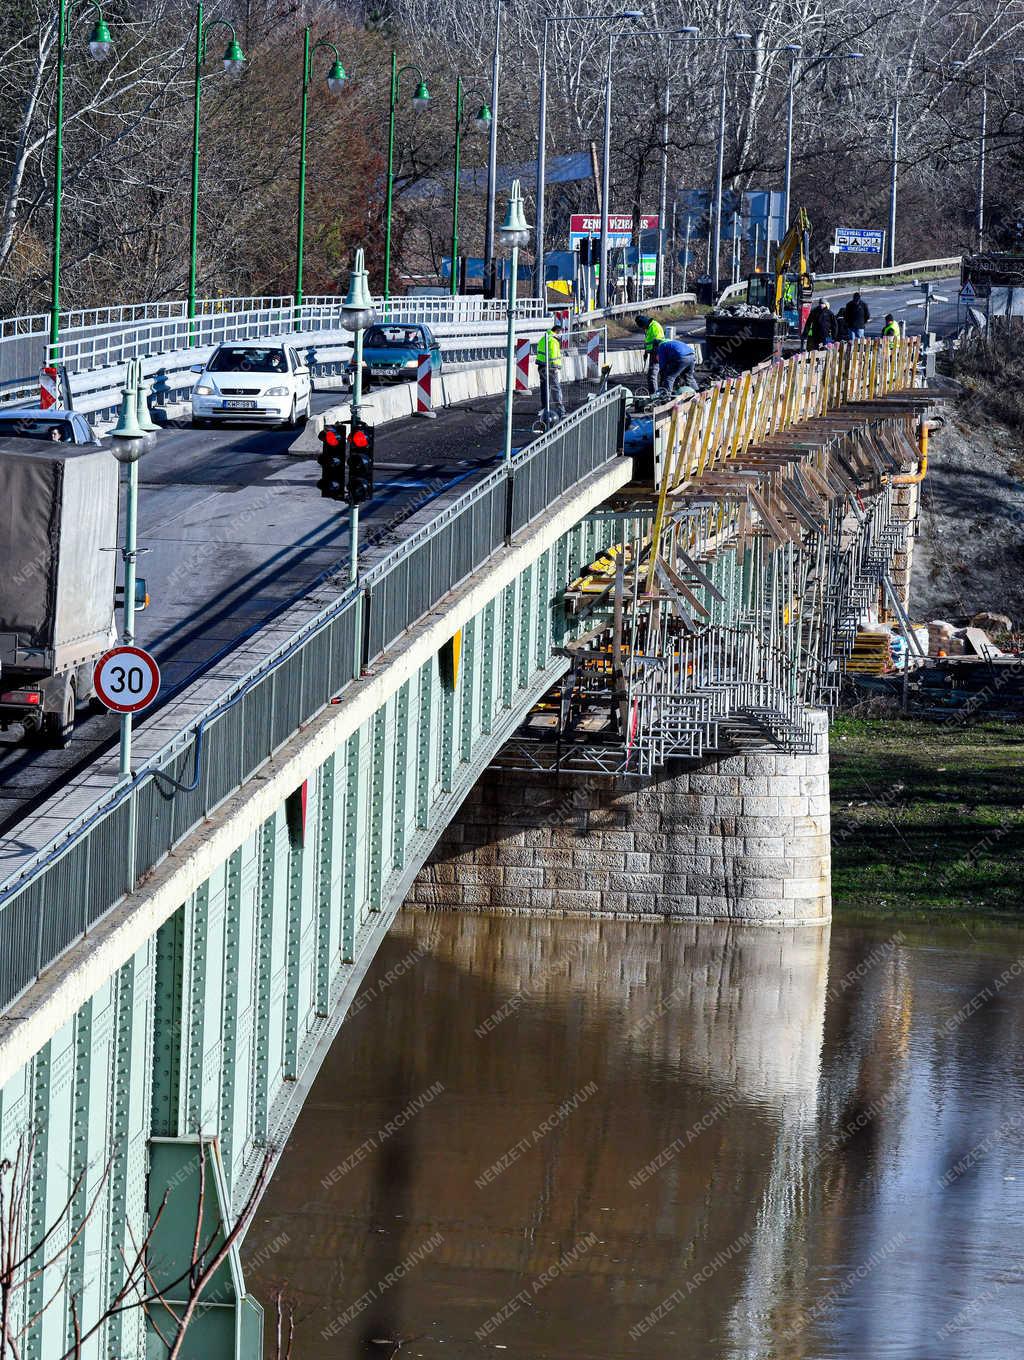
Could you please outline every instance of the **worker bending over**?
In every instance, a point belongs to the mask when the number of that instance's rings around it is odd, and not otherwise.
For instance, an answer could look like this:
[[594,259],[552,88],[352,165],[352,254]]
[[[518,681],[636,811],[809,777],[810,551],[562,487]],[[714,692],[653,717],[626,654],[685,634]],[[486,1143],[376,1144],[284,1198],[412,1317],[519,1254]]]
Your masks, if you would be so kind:
[[553,322],[537,342],[536,353],[540,388],[541,406],[542,412],[550,411],[560,420],[566,416],[561,385],[562,354],[561,344]]
[[685,385],[698,391],[698,384],[695,371],[696,353],[692,346],[678,339],[661,341],[657,350],[658,372],[658,389],[675,396]]
[[636,319],[637,328],[644,332],[644,346],[646,358],[648,387],[653,391],[658,363],[658,350],[665,337],[664,327],[660,322],[644,314],[639,314]]

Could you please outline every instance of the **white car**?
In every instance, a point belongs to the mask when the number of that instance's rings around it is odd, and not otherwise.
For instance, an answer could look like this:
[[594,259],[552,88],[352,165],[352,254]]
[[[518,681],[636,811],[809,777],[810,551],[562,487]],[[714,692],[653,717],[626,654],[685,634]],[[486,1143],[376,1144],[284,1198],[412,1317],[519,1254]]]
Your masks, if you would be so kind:
[[204,366],[195,365],[192,370],[200,375],[191,395],[192,425],[197,426],[228,420],[238,420],[281,424],[296,428],[305,423],[311,415],[312,389],[310,372],[290,346],[268,341],[243,341],[220,345]]

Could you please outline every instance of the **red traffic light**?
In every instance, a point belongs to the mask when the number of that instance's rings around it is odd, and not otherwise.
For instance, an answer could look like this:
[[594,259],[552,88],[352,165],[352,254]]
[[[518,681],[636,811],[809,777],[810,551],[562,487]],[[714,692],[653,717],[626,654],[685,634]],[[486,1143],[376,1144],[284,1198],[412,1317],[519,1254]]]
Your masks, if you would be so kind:
[[343,438],[339,430],[332,426],[328,426],[321,434],[322,442],[326,445],[332,447],[340,447],[343,442]]
[[356,448],[365,449],[369,447],[369,437],[364,429],[358,428],[352,431],[350,438],[350,445]]

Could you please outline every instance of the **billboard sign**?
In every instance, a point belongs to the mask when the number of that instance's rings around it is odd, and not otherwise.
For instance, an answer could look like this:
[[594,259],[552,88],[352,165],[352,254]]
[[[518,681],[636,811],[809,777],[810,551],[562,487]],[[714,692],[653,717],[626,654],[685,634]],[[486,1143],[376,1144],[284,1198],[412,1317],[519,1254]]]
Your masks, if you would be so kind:
[[881,229],[836,227],[833,254],[845,253],[882,254],[884,246],[885,231]]
[[[589,238],[599,239],[601,232],[601,214],[572,214],[570,218],[569,249],[574,250],[579,240]],[[608,216],[609,247],[614,248],[627,247],[633,243],[633,214],[612,214]],[[639,228],[641,232],[657,232],[660,224],[659,214],[646,214],[639,217]]]

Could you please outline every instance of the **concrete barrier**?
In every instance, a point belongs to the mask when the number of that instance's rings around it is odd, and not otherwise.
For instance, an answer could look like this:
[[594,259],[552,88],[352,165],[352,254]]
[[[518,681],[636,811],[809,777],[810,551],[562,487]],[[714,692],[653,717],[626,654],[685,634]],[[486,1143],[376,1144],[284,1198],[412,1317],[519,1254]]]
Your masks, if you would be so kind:
[[[435,409],[452,406],[478,398],[495,396],[504,391],[506,379],[505,363],[472,365],[446,370],[435,383]],[[412,416],[416,409],[416,382],[374,388],[363,397],[362,417],[375,426]],[[297,457],[315,456],[320,450],[319,433],[327,424],[348,421],[351,415],[351,403],[346,401],[329,408],[310,421],[291,444],[288,452]],[[612,351],[604,358],[614,377],[644,371],[645,359],[642,349],[635,347]],[[574,381],[586,376],[586,355],[568,355],[566,359],[565,381]],[[537,387],[537,379],[531,375],[531,387]]]

